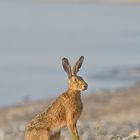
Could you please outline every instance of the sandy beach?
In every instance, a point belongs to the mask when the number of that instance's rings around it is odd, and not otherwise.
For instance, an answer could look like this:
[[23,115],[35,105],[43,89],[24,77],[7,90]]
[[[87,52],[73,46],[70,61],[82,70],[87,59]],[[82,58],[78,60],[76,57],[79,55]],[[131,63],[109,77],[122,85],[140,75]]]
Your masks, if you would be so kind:
[[[111,92],[109,91],[93,93],[87,95],[86,92],[82,94],[82,97],[84,106],[84,110],[80,119],[78,123],[78,129],[80,134],[80,138],[83,140],[93,140],[95,139],[106,140],[110,139],[111,136],[116,135],[128,136],[130,132],[131,132],[136,129],[140,128],[140,110],[139,112],[140,104],[140,88],[139,84],[136,85],[130,88],[124,88],[116,90]],[[34,116],[48,107],[48,105],[55,99],[51,99],[53,100],[47,101],[47,100],[32,102],[25,103],[11,107],[3,108],[0,109],[0,140],[11,140],[11,136],[13,140],[19,140],[23,139],[24,131],[26,123],[31,120]],[[61,139],[68,140],[70,139],[67,129],[62,130],[62,135]]]

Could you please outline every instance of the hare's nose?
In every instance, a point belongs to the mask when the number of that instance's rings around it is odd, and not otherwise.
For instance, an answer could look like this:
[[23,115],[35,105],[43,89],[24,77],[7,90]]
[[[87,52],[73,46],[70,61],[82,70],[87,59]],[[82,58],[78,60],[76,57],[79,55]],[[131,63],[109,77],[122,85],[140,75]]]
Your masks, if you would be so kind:
[[86,90],[88,88],[88,84],[85,84],[84,87]]

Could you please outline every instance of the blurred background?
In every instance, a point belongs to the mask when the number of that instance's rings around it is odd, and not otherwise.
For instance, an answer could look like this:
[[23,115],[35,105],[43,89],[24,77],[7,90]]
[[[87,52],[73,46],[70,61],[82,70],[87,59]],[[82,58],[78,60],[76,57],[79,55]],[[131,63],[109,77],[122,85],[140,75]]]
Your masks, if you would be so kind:
[[[140,56],[140,0],[0,0],[0,140],[19,140],[24,139],[24,133],[26,124],[31,121],[34,117],[48,107],[56,97],[66,90],[67,86],[67,76],[62,67],[62,58],[67,56],[72,66],[80,56],[84,56],[85,60],[78,74],[83,77],[89,86],[88,90],[83,92],[82,96],[82,100],[84,108],[82,113],[77,123],[80,140],[111,140],[111,136],[120,135],[127,138],[122,138],[125,140],[129,138],[133,140],[140,140],[135,137],[129,137],[129,133],[139,128],[140,133]],[[63,129],[61,134],[61,139],[66,140],[70,139],[67,129]]]
[[85,56],[85,61],[78,75],[82,75],[89,85],[88,93],[92,93],[93,91],[110,90],[114,90],[118,88],[132,85],[140,80],[140,4],[139,6],[140,1],[136,0],[111,1],[101,0],[88,1],[80,0],[53,1],[49,0],[0,0],[0,107],[21,103],[27,100],[49,99],[60,95],[67,87],[66,75],[62,67],[61,60],[64,57],[68,57],[72,65],[81,55]]

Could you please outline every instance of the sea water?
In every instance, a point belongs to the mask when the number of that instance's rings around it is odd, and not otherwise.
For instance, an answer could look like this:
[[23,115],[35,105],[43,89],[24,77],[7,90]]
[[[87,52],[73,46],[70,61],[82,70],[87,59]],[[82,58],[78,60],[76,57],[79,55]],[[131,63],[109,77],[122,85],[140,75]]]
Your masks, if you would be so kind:
[[[134,69],[140,66],[140,5],[92,5],[84,4],[86,5],[78,4],[51,4],[35,2],[1,2],[0,3],[0,106],[10,105],[20,103],[26,100],[31,100],[46,99],[58,96],[67,88],[67,76],[62,67],[61,60],[64,57],[69,58],[72,66],[81,55],[85,56],[85,60],[79,72],[79,75],[83,76],[89,85],[89,89],[85,93],[92,93],[92,91],[100,90],[113,89],[131,85],[135,80],[138,74],[133,77]],[[120,77],[129,77],[131,74],[131,78],[127,79],[117,78]],[[115,69],[118,73],[113,73]]]

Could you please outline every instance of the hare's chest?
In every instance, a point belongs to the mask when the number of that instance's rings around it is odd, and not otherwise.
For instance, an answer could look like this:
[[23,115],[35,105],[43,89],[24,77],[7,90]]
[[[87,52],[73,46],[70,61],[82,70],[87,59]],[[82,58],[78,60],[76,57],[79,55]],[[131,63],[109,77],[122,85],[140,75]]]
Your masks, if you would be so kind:
[[82,112],[83,108],[83,105],[81,99],[77,98],[79,99],[73,99],[73,100],[69,102],[69,109],[71,112],[71,113],[75,120],[77,120],[80,116]]

